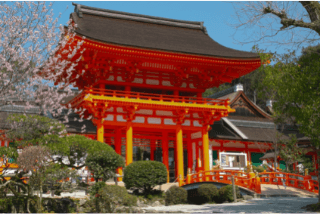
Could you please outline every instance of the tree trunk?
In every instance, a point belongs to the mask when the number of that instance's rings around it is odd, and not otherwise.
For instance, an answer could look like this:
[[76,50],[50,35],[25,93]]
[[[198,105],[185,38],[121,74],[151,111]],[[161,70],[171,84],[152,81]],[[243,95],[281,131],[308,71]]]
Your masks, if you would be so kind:
[[39,187],[40,191],[40,208],[41,210],[42,200],[42,195],[43,191],[42,186],[42,182],[40,178],[40,189]]
[[28,196],[27,203],[27,212],[30,213],[31,213],[29,207],[30,209],[30,200]]

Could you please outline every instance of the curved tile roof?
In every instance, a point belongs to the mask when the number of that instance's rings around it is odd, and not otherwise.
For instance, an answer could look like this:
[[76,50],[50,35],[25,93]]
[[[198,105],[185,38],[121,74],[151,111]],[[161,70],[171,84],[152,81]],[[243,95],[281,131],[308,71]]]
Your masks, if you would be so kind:
[[256,59],[260,57],[255,53],[236,50],[221,45],[209,37],[202,22],[197,22],[185,21],[135,14],[90,7],[74,3],[75,7],[75,12],[71,14],[71,17],[77,25],[76,33],[89,38],[102,42],[119,45],[148,49],[207,56],[227,58],[250,59]]

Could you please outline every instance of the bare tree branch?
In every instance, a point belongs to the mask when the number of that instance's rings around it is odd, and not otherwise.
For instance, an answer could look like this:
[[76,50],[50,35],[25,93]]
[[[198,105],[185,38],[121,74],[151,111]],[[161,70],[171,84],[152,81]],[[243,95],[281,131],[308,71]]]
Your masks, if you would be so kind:
[[[236,41],[242,44],[245,44],[261,42],[271,45],[294,45],[296,48],[306,44],[313,44],[319,41],[320,29],[320,6],[319,2],[236,2],[233,3],[235,11],[235,22],[230,25],[236,29],[235,33],[233,36]],[[244,34],[245,38],[242,42],[237,39],[240,32],[243,37]]]

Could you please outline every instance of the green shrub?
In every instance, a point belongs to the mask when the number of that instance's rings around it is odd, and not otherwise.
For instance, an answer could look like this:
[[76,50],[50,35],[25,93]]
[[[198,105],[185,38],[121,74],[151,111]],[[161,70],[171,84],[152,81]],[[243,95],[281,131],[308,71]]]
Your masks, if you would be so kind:
[[169,188],[165,194],[165,203],[167,206],[170,205],[179,204],[183,204],[187,202],[187,191],[181,187],[173,186]]
[[110,197],[113,202],[120,205],[127,206],[135,206],[137,202],[137,197],[134,196],[129,194],[126,189],[126,188],[120,186],[112,185],[107,185],[99,191],[98,194],[102,196],[106,196]]
[[104,187],[108,185],[105,184],[105,182],[96,182],[92,187],[91,185],[90,195],[93,196],[98,193],[99,190]]
[[214,201],[218,198],[219,194],[218,188],[215,185],[211,184],[201,184],[197,190],[199,196],[199,200],[203,203],[213,202]]
[[266,167],[262,166],[253,166],[253,171],[256,171],[260,173],[265,171],[266,169]]
[[106,185],[98,190],[96,194],[92,195],[90,200],[87,201],[84,205],[85,212],[100,213],[98,212],[109,213],[115,212],[116,208],[120,206],[135,206],[137,203],[137,197],[129,194],[125,188],[123,187],[118,186],[114,185]]
[[97,182],[100,178],[104,181],[106,181],[114,176],[114,171],[119,167],[124,167],[124,160],[121,155],[117,154],[115,151],[111,150],[112,151],[106,150],[102,150],[100,151],[96,151],[90,154],[86,157],[86,165],[93,174],[93,176]]
[[126,167],[125,166],[124,173],[123,182],[124,182],[127,189],[134,188],[138,188],[143,189],[144,193],[146,195],[150,193],[153,188],[157,185],[159,185],[163,184],[167,182],[167,170],[166,166],[162,163],[157,161],[137,161],[130,164]]
[[[219,189],[219,197],[218,201],[221,202],[227,201],[231,202],[234,201],[233,196],[232,189],[232,185],[226,185],[228,186],[224,186]],[[236,194],[237,198],[241,198],[240,190],[239,189],[237,185],[236,188]]]

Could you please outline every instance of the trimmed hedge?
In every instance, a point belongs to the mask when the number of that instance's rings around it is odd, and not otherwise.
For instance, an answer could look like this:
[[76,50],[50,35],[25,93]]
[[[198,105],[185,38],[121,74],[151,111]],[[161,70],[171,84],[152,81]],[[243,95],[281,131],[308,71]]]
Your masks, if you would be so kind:
[[201,184],[197,190],[199,197],[199,201],[201,201],[201,203],[206,203],[216,201],[219,195],[219,191],[217,187],[213,184]]
[[182,187],[172,186],[166,191],[165,196],[165,202],[166,206],[170,205],[179,204],[183,204],[187,203],[187,196],[188,198],[187,190],[183,189]]
[[[228,186],[224,186],[219,189],[219,202],[223,202],[227,201],[231,202],[234,201],[233,196],[232,189],[232,185],[226,185]],[[236,194],[237,198],[241,198],[240,190],[239,189],[237,185],[236,188]]]
[[123,182],[124,182],[127,189],[134,188],[143,189],[144,193],[144,194],[148,194],[156,185],[160,185],[166,183],[167,181],[167,170],[166,166],[162,163],[157,161],[137,161],[130,164],[126,167],[125,166],[124,173]]

